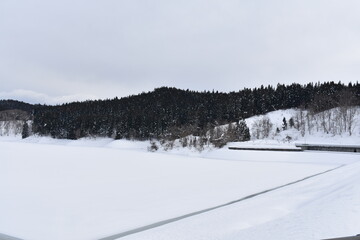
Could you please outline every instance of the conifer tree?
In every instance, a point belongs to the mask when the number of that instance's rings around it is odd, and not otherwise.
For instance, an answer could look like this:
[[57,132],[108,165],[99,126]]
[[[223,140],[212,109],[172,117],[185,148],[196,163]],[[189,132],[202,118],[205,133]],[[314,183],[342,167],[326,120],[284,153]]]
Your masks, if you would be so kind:
[[280,132],[280,130],[277,126],[276,131],[276,133],[279,134]]
[[[328,82],[316,84],[310,83],[306,85],[293,84],[288,86],[279,84],[275,87],[268,86],[252,89],[245,89],[235,92],[225,93],[217,92],[200,92],[164,87],[156,89],[152,92],[144,93],[134,96],[104,100],[76,102],[55,106],[39,106],[0,100],[0,110],[13,109],[22,109],[32,113],[33,122],[32,127],[35,134],[46,135],[58,138],[76,138],[89,136],[107,136],[117,138],[132,138],[140,140],[149,139],[172,139],[184,137],[190,135],[203,135],[214,126],[234,122],[240,118],[247,118],[259,114],[264,114],[268,112],[282,109],[295,108],[300,106],[315,113],[342,105],[341,101],[348,100],[348,95],[354,99],[354,104],[360,104],[360,83],[355,83],[347,86],[339,83]],[[285,130],[293,126],[290,118],[288,123],[284,117],[282,126],[279,130]],[[211,141],[220,141],[221,135],[213,133],[210,137]],[[351,133],[350,120],[343,128]],[[340,94],[343,89],[349,94]],[[260,126],[269,125],[264,121]],[[294,127],[299,128],[296,123]]]
[[283,123],[282,128],[283,130],[287,130],[287,122],[285,116],[283,119]]
[[295,124],[294,121],[294,119],[292,118],[289,119],[289,124],[290,128],[293,128]]
[[23,139],[29,137],[30,133],[29,135],[29,127],[26,121],[25,121],[23,125],[22,133],[22,137]]
[[241,141],[249,141],[250,139],[250,131],[247,125],[246,124],[246,123],[243,119],[239,121],[236,126],[236,131],[238,136],[238,140]]

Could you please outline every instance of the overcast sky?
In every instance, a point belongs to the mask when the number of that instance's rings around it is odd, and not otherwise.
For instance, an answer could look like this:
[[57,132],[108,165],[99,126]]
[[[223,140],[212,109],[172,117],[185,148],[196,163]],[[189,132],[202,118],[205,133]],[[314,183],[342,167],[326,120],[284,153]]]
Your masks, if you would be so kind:
[[178,1],[164,0],[63,0],[59,1],[39,0],[0,0],[0,98],[12,98],[34,103],[38,102],[52,104],[75,100],[121,97],[146,91],[162,86],[171,86],[184,89],[201,90],[237,91],[245,87],[282,83],[289,84],[295,82],[301,83],[324,81],[356,82],[360,75],[360,0],[354,0],[191,0]]

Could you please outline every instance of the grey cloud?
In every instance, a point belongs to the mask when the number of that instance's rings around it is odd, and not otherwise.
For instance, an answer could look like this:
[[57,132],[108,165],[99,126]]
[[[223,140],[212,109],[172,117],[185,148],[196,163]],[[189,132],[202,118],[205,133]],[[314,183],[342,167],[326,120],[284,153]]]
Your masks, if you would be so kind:
[[25,89],[36,92],[42,92],[50,96],[89,95],[101,98],[127,95],[149,90],[164,85],[197,90],[215,90],[228,91],[268,84],[316,81],[357,81],[359,76],[360,50],[360,17],[357,12],[360,8],[360,4],[357,0],[339,1],[332,0],[306,1],[263,0],[243,1],[228,0],[224,1],[193,0],[189,1],[167,1],[163,0],[151,1],[142,0],[122,1],[109,0],[105,1],[86,0],[68,1],[47,1],[43,0],[25,1],[4,0],[0,2],[0,32],[3,33],[0,39],[0,81],[3,91],[10,92],[16,89]]
[[97,96],[79,94],[71,95],[55,96],[51,96],[41,93],[28,90],[21,89],[17,89],[10,92],[0,92],[0,99],[14,99],[25,102],[35,104],[41,104],[54,105],[71,102],[76,101],[94,100],[97,99]]

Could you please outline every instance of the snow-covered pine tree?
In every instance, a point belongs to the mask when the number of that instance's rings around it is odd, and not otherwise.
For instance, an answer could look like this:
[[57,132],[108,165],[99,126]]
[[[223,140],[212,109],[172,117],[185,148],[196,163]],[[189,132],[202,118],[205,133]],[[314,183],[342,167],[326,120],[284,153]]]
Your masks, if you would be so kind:
[[238,139],[238,141],[249,141],[250,139],[250,131],[247,125],[246,124],[245,120],[241,119],[236,125],[236,132]]

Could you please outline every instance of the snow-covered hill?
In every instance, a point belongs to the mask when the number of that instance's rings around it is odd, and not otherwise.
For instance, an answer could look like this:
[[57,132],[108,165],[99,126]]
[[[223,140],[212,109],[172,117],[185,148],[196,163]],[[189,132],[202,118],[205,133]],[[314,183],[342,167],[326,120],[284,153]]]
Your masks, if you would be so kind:
[[[278,110],[262,115],[255,116],[245,119],[246,124],[250,130],[251,137],[250,141],[240,142],[228,142],[225,147],[257,147],[269,147],[294,148],[296,143],[300,143],[349,145],[360,145],[360,107],[349,107],[347,108],[336,108],[317,113],[313,113],[305,110],[297,109]],[[206,151],[214,149],[214,145],[210,143],[210,130],[203,141],[202,137],[190,135],[184,138],[179,139],[163,143],[159,150],[169,151],[181,154],[187,152],[182,149],[184,148],[191,152]],[[218,136],[225,137],[228,132],[229,124],[216,126],[212,131]],[[236,123],[230,124],[234,128]]]
[[23,127],[24,122],[20,120],[12,120],[10,121],[0,121],[0,137],[3,136],[14,136],[21,135]]
[[[250,142],[242,144],[292,144],[295,142],[341,144],[360,144],[360,107],[353,107],[348,109],[346,113],[342,112],[343,109],[336,108],[315,114],[298,109],[279,110],[260,116],[256,116],[246,119],[246,122],[249,127],[252,136]],[[270,128],[269,133],[266,137],[262,133],[262,126],[259,127],[259,121],[260,123],[267,118],[270,122]],[[287,127],[284,129],[284,118],[286,121]],[[290,125],[291,118],[293,122],[293,126]],[[257,131],[261,131],[257,138]]]
[[24,124],[27,123],[30,131],[32,123],[31,116],[28,112],[27,112],[20,110],[15,110],[17,109],[14,110],[8,110],[0,111],[0,137],[10,137],[21,136],[21,135],[23,131]]

